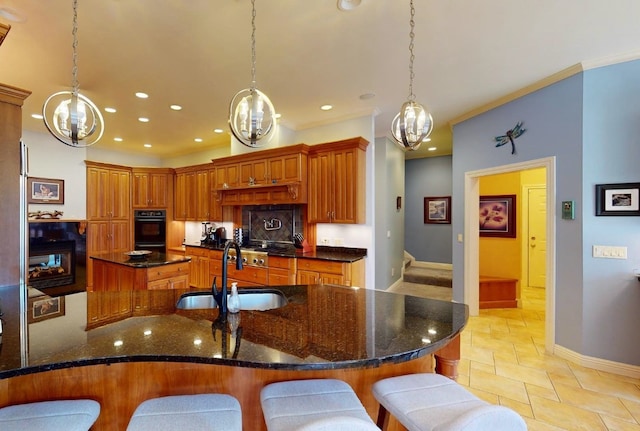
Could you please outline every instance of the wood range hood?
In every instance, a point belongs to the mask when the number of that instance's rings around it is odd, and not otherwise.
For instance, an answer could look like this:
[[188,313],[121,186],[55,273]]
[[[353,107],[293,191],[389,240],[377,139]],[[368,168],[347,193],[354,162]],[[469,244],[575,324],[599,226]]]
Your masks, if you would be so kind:
[[269,204],[306,204],[308,200],[307,185],[307,167],[309,146],[305,144],[300,144],[289,146],[211,160],[216,171],[215,178],[214,198],[224,206],[264,205]]

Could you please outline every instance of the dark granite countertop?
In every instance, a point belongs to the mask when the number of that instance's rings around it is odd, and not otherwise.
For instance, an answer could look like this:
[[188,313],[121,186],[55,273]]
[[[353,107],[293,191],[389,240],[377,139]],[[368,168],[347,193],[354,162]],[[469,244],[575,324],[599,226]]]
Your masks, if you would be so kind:
[[130,256],[125,253],[116,252],[96,254],[90,256],[90,258],[137,268],[146,268],[163,265],[187,262],[191,260],[191,257],[183,255],[179,253],[162,253],[154,251],[148,255],[138,256]]
[[[386,363],[399,363],[433,353],[443,347],[462,330],[468,319],[468,307],[463,304],[414,297],[380,291],[331,285],[272,286],[286,296],[288,303],[283,307],[265,311],[243,311],[225,321],[219,318],[217,309],[201,310],[177,310],[175,304],[181,292],[166,290],[110,292],[81,292],[59,297],[64,303],[63,311],[45,319],[28,317],[24,330],[20,326],[19,287],[0,288],[0,305],[4,314],[4,342],[0,354],[0,378],[43,371],[84,365],[139,361],[163,361],[207,363],[259,368],[302,370],[371,367]],[[92,320],[94,309],[102,304],[125,303],[132,303],[130,313],[118,312],[103,322]],[[27,316],[33,316],[33,298],[28,303]],[[21,332],[28,347],[20,344]]]
[[[351,263],[366,257],[367,253],[367,249],[343,247],[317,246],[315,250],[303,253],[302,249],[298,249],[293,246],[281,245],[273,245],[266,248],[262,248],[258,246],[254,246],[245,247],[267,252],[268,256],[275,256],[288,257],[302,259],[317,259]],[[186,243],[185,246],[203,248],[213,250],[218,250],[222,251],[224,248],[213,245]]]

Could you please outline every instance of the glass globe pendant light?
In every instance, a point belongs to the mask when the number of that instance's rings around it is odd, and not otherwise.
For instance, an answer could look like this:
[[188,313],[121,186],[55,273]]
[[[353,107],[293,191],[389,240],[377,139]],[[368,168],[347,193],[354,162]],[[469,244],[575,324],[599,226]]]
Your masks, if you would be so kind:
[[73,147],[87,147],[96,143],[102,137],[104,130],[104,120],[99,110],[91,100],[79,93],[77,58],[77,0],[73,0],[73,48],[72,91],[63,91],[55,93],[48,97],[43,106],[43,117],[46,128],[55,138],[66,145]]
[[411,28],[409,49],[410,55],[409,70],[410,74],[409,95],[408,100],[402,105],[401,109],[392,122],[391,131],[394,138],[398,144],[409,150],[417,150],[425,138],[429,136],[433,128],[433,120],[431,114],[420,104],[415,101],[415,96],[413,93],[413,81],[414,77],[413,64],[415,56],[413,52],[414,44],[415,11],[413,0],[410,0],[411,15],[410,24]]
[[252,65],[252,80],[250,88],[239,91],[233,98],[230,104],[229,124],[232,132],[236,139],[246,146],[256,148],[261,146],[266,143],[273,137],[276,126],[275,110],[269,98],[262,92],[256,88],[256,61],[255,38],[256,27],[255,22],[256,13],[255,6],[255,0],[252,0],[252,28],[251,43]]

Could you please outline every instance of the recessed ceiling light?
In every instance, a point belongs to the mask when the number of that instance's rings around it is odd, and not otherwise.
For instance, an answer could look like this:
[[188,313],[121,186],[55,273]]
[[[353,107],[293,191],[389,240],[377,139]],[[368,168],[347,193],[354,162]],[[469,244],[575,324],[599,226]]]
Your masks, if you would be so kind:
[[43,119],[43,116],[40,114],[32,114],[31,117],[35,119]]
[[170,105],[170,109],[175,110],[173,111],[178,111],[182,110],[182,106],[174,104],[172,105]]
[[344,11],[349,11],[354,9],[357,7],[361,4],[361,0],[338,0],[337,5],[338,9]]
[[123,140],[123,138],[119,137],[115,137],[113,140],[117,142],[122,142]]
[[276,112],[275,117],[276,119],[280,119],[281,118],[281,114],[277,113]]
[[423,139],[422,142],[430,142],[431,140],[431,138],[427,137]]
[[152,145],[147,143],[147,144],[142,145],[146,148],[151,148],[152,146]]
[[322,110],[327,111],[332,109],[333,107],[332,105],[326,104],[327,105],[323,105],[319,108]]
[[433,151],[437,150],[437,147],[428,147],[427,151],[428,150],[429,151]]
[[135,94],[137,98],[145,99],[149,97],[149,95],[143,92],[136,92]]
[[150,121],[149,118],[144,117],[140,117],[139,116],[138,121],[145,123],[149,122]]
[[110,107],[106,107],[104,108],[105,112],[112,113],[113,113],[117,112],[115,108]]
[[224,130],[219,128],[217,128],[213,130],[215,134],[216,133],[223,133]]
[[197,142],[203,142],[203,139],[201,138],[195,138],[194,141]]
[[11,22],[19,23],[27,21],[26,20],[26,18],[19,12],[15,10],[8,7],[0,7],[0,17],[2,17]]

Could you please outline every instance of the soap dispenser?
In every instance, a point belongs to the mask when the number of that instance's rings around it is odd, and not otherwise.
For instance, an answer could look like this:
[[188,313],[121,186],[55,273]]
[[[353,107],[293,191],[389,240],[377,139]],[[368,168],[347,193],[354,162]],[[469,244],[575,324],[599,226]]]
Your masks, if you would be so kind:
[[236,313],[240,311],[240,300],[237,288],[237,283],[232,281],[231,289],[231,293],[228,299],[227,308],[230,313]]

